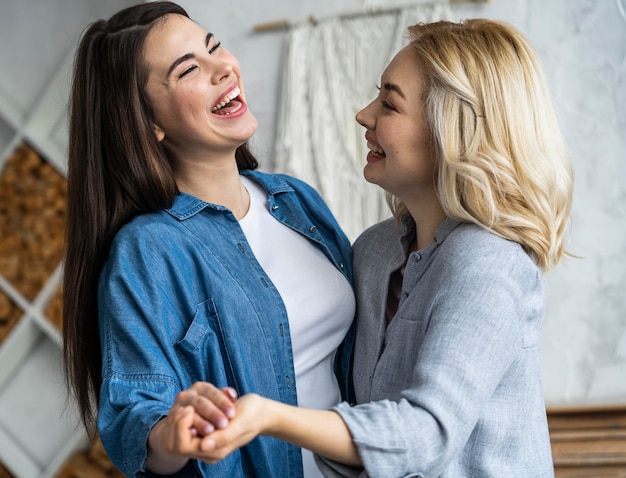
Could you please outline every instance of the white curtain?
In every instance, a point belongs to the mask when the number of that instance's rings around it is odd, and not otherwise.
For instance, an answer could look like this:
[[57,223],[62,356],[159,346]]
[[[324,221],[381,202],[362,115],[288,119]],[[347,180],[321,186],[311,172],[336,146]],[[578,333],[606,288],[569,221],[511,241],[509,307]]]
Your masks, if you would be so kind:
[[448,0],[430,0],[388,12],[336,17],[315,23],[307,22],[292,28],[288,34],[287,55],[280,102],[275,150],[276,156],[275,170],[303,179],[317,189],[326,201],[348,236],[353,240],[367,227],[390,215],[381,189],[366,182],[362,173],[367,152],[363,128],[355,122],[355,114],[377,95],[376,87],[385,66],[400,48],[406,44],[406,27],[412,24],[452,18]]

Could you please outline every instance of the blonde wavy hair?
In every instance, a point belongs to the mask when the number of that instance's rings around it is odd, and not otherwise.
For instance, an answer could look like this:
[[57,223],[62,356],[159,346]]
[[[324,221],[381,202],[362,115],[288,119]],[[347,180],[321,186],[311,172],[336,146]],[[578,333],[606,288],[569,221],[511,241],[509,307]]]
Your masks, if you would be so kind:
[[[547,271],[556,265],[568,253],[563,244],[572,202],[573,174],[539,60],[530,45],[516,29],[505,23],[482,19],[471,19],[460,23],[442,22],[415,25],[408,28],[410,43],[417,55],[417,60],[427,80],[423,101],[433,143],[436,188],[444,211],[449,217],[479,225],[503,237],[520,244],[542,270]],[[390,208],[397,219],[407,212],[405,205],[396,197],[388,195]]]

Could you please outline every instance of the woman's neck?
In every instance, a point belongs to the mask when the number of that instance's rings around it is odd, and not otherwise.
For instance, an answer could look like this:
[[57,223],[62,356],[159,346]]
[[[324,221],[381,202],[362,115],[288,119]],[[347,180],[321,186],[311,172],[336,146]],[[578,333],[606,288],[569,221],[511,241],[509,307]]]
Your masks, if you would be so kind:
[[179,167],[174,173],[179,190],[192,195],[206,202],[223,206],[231,210],[238,220],[246,216],[251,201],[248,192],[241,180],[234,158],[231,163],[219,165],[213,163],[186,165],[188,167]]
[[446,215],[438,201],[434,204],[422,205],[406,205],[416,225],[416,239],[413,245],[414,250],[419,250],[424,248],[431,244],[435,241],[435,234],[438,227],[446,218]]

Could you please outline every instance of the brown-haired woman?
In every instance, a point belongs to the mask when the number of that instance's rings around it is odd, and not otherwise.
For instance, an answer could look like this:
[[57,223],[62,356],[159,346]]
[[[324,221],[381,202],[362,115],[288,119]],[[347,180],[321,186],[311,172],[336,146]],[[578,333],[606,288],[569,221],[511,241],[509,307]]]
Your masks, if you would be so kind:
[[343,341],[352,323],[355,305],[351,282],[350,243],[317,192],[292,177],[256,172],[257,162],[246,145],[258,125],[246,103],[238,61],[210,32],[188,18],[182,7],[170,2],[147,2],[122,10],[109,19],[92,23],[82,36],[76,55],[71,101],[69,164],[69,219],[64,281],[64,350],[67,372],[87,429],[93,434],[96,426],[110,459],[128,476],[176,474],[182,476],[322,476],[310,453],[274,439],[261,437],[220,463],[211,465],[198,459],[202,436],[223,424],[223,417],[205,396],[209,382],[241,394],[255,392],[287,404],[324,408],[338,404],[345,389],[350,340]]

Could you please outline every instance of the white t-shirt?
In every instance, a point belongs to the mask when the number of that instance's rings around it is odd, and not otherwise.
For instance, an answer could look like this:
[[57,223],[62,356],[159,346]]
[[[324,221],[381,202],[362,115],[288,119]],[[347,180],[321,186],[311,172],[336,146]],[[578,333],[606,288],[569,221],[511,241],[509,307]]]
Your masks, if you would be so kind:
[[[355,311],[354,293],[349,283],[325,255],[310,240],[276,220],[269,212],[267,196],[263,188],[251,179],[241,176],[250,196],[250,208],[245,217],[240,220],[240,224],[257,259],[279,292],[284,302],[288,315],[295,369],[298,404],[303,407],[319,409],[329,409],[341,401],[340,391],[333,369],[335,355],[353,320]],[[303,450],[304,478],[322,477],[310,451]]]

